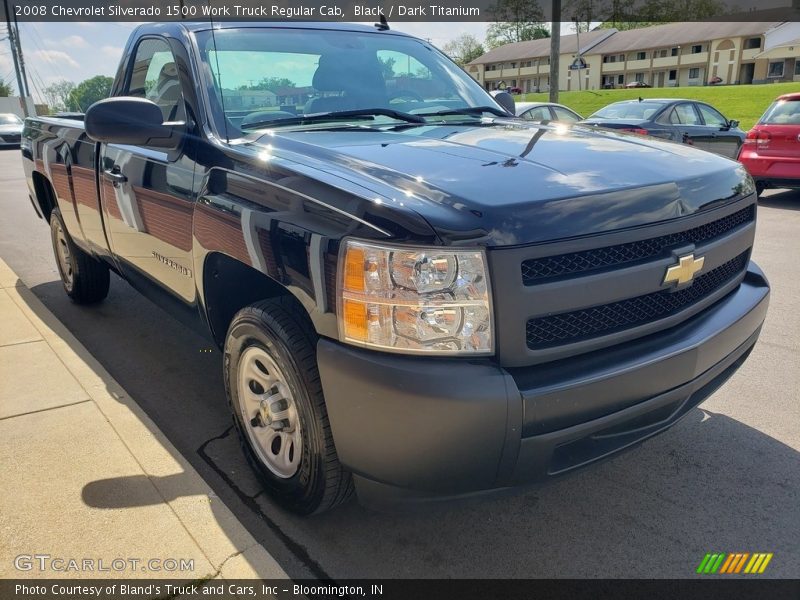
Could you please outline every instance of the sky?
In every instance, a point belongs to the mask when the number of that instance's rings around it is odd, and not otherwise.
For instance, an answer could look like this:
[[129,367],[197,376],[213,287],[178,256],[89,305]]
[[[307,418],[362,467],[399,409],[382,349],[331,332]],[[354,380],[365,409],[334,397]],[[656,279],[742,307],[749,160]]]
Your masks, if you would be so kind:
[[[138,24],[125,22],[113,23],[20,23],[20,37],[31,89],[37,101],[41,100],[40,90],[54,82],[65,79],[78,83],[95,75],[114,76],[125,44],[131,31]],[[455,22],[441,23],[430,22],[426,23],[396,23],[392,28],[430,41],[439,48],[462,33],[471,33],[482,41],[485,36],[487,23],[465,22]],[[16,80],[8,41],[0,41],[0,78],[16,87]],[[6,37],[4,28],[0,28],[0,40]]]

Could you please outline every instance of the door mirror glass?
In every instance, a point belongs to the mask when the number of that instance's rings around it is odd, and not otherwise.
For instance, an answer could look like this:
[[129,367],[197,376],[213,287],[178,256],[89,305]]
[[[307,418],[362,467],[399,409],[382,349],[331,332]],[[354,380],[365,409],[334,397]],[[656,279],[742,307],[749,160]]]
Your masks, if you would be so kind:
[[740,122],[737,120],[730,120],[728,123],[728,127],[731,129],[737,128],[738,127]]

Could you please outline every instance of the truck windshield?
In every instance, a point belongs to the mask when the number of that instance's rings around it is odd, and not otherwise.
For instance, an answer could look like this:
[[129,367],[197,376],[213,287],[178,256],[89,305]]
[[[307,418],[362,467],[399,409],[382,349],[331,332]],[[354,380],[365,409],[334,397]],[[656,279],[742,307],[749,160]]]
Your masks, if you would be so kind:
[[370,126],[466,121],[504,113],[479,84],[436,49],[423,41],[387,32],[363,32],[313,29],[237,28],[196,33],[206,76],[212,118],[218,133],[224,137],[237,138],[265,128],[339,126],[350,122],[363,125],[366,120]]

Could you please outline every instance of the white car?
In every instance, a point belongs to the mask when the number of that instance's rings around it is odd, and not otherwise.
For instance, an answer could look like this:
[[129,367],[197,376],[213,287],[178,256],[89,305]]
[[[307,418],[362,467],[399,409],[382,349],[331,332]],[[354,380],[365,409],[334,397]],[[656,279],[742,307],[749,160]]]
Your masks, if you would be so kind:
[[12,113],[0,113],[0,147],[5,146],[19,146],[23,127],[23,119]]

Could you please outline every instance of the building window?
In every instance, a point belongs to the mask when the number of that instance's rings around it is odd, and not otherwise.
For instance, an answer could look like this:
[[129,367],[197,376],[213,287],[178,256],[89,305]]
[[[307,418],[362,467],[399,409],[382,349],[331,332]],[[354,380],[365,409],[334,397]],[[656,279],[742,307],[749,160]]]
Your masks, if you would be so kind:
[[605,55],[607,56],[603,56],[603,63],[612,63],[616,62],[616,56],[614,55]]
[[677,70],[673,70],[675,69],[671,70],[670,69],[668,79],[671,81],[675,81],[677,77]]
[[795,75],[800,75],[800,60],[797,60],[795,63]]
[[623,83],[624,85],[624,75],[619,75],[618,78],[618,84],[622,85]]
[[516,68],[517,63],[515,62],[511,62],[510,64],[510,68],[514,69],[515,68]]
[[702,45],[693,45],[691,49],[691,53],[694,54],[700,53],[704,50]]
[[756,37],[754,38],[750,38],[745,41],[744,49],[761,49],[761,38]]
[[700,75],[700,69],[698,68],[690,68],[689,71],[689,76],[688,74],[689,79],[699,79]]
[[784,71],[784,61],[780,61],[778,62],[770,62],[768,70],[768,77],[775,78],[779,78],[783,77]]
[[637,52],[636,56],[636,60],[645,60],[646,58],[646,52]]
[[663,49],[656,51],[655,56],[657,58],[664,58],[668,56],[668,50],[666,49]]
[[635,76],[635,81],[642,83],[644,82],[645,78],[645,74],[643,73],[636,73]]
[[671,56],[678,56],[680,52],[680,47],[673,47],[671,50]]

